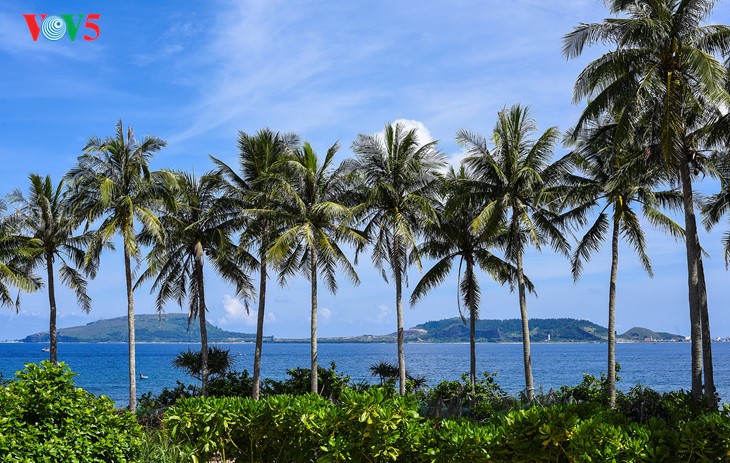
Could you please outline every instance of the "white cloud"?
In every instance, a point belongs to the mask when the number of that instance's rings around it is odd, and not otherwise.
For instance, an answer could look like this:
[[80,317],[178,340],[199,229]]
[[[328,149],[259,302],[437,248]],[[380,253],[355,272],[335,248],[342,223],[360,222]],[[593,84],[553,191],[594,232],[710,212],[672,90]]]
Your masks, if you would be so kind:
[[318,312],[319,318],[325,322],[329,321],[332,316],[333,313],[329,308],[323,307],[318,310]]
[[247,326],[255,326],[257,319],[257,312],[252,310],[247,311],[244,303],[240,300],[227,294],[224,294],[222,303],[225,313],[224,317],[219,319],[219,324],[224,325],[243,322]]

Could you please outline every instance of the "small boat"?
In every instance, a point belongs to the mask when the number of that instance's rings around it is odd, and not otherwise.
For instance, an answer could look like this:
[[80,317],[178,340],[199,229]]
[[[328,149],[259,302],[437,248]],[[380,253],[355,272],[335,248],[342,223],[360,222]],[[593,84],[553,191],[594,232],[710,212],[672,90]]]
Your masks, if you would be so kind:
[[46,352],[46,353],[50,352],[50,348],[48,347],[44,347],[40,350],[42,350],[42,352]]
[[148,379],[149,377],[140,373],[139,376],[140,380]]

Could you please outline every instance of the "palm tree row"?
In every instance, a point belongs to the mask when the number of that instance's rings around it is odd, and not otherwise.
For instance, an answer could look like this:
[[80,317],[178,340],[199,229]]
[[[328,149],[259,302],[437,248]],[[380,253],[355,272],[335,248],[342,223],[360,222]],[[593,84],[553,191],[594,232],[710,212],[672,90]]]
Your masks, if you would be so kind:
[[[130,408],[135,409],[134,288],[151,279],[160,312],[170,300],[188,308],[189,322],[197,318],[201,326],[202,392],[207,393],[205,270],[207,262],[246,303],[258,299],[253,396],[259,397],[267,285],[271,273],[283,284],[299,273],[311,283],[311,390],[318,392],[317,363],[318,282],[321,278],[332,293],[336,292],[338,268],[356,285],[360,280],[347,251],[354,251],[354,262],[369,248],[373,265],[395,286],[399,390],[405,394],[406,370],[404,349],[403,294],[410,264],[421,270],[423,257],[434,261],[410,294],[412,306],[445,280],[457,261],[458,309],[465,322],[469,316],[471,381],[476,382],[476,323],[483,294],[480,271],[498,283],[517,290],[522,325],[525,397],[534,398],[527,293],[536,290],[525,274],[524,256],[530,246],[538,251],[547,246],[569,258],[574,279],[578,279],[584,264],[610,235],[612,259],[608,303],[608,381],[611,400],[615,397],[615,323],[619,241],[622,237],[636,252],[649,276],[652,272],[637,207],[649,223],[686,242],[692,349],[692,395],[714,398],[709,316],[691,181],[701,173],[719,176],[723,190],[704,203],[705,226],[714,226],[730,208],[729,117],[723,109],[730,105],[727,71],[718,58],[730,53],[730,27],[701,25],[715,2],[697,0],[607,1],[614,18],[577,27],[563,39],[565,56],[578,57],[587,44],[608,43],[617,47],[590,63],[576,80],[574,100],[589,100],[576,125],[563,138],[570,152],[554,161],[560,133],[554,126],[541,133],[528,108],[517,105],[501,110],[489,137],[462,130],[455,136],[467,155],[459,168],[449,170],[436,142],[422,143],[416,131],[388,123],[381,135],[359,135],[351,147],[355,156],[334,167],[337,143],[322,158],[296,136],[264,129],[254,134],[239,132],[236,169],[213,157],[214,170],[198,178],[188,173],[150,170],[150,158],[166,144],[153,136],[139,140],[119,122],[113,137],[91,139],[76,164],[58,186],[33,174],[28,198],[16,190],[9,199],[16,209],[0,221],[0,302],[17,307],[10,286],[29,292],[43,285],[33,270],[46,267],[50,314],[51,359],[56,360],[54,262],[60,260],[60,280],[76,293],[80,307],[90,309],[85,277],[94,277],[102,251],[118,235],[123,245],[129,331]],[[136,278],[132,262],[142,261],[145,248],[147,268]],[[684,228],[663,211],[683,211]],[[572,251],[571,234],[581,235]],[[250,275],[258,271],[258,291]],[[725,237],[726,257],[730,254],[730,239]]]
[[682,188],[692,349],[692,395],[697,399],[703,394],[715,400],[709,316],[701,248],[697,231],[693,178],[703,171],[712,173],[705,155],[708,151],[726,151],[728,137],[726,108],[730,102],[726,67],[722,64],[730,52],[730,28],[723,25],[703,25],[717,3],[713,0],[611,0],[605,2],[611,13],[618,16],[593,24],[581,24],[564,37],[564,53],[569,59],[581,55],[586,45],[607,44],[616,47],[587,65],[574,85],[574,101],[588,101],[573,131],[573,137],[578,136],[584,128],[607,115],[615,116],[616,123],[614,147],[637,146],[641,148],[635,155],[643,156],[663,169]]
[[[263,130],[254,135],[240,134],[239,173],[215,158],[216,171],[197,178],[185,172],[149,171],[150,154],[165,144],[150,136],[141,143],[119,123],[116,136],[103,141],[92,139],[77,165],[56,188],[32,174],[30,198],[17,191],[10,195],[17,210],[4,222],[28,233],[24,258],[28,275],[39,261],[47,266],[51,320],[51,339],[55,339],[55,309],[51,252],[69,256],[89,277],[95,275],[101,248],[118,232],[124,240],[131,353],[133,357],[133,290],[150,278],[160,312],[171,299],[181,306],[187,301],[190,320],[198,318],[201,326],[202,390],[205,395],[207,385],[204,268],[206,258],[221,277],[235,285],[237,294],[247,302],[255,294],[249,272],[261,268],[257,338],[262,338],[267,265],[273,265],[282,283],[298,272],[310,279],[312,290],[311,323],[312,371],[317,372],[317,276],[322,275],[330,291],[337,291],[336,270],[340,266],[355,284],[359,277],[340,244],[352,245],[358,253],[372,242],[373,261],[387,279],[385,263],[396,282],[399,332],[399,374],[401,391],[405,390],[402,313],[402,283],[407,280],[407,267],[424,256],[437,261],[416,285],[411,298],[412,305],[445,279],[455,260],[459,261],[459,288],[470,324],[470,377],[476,382],[475,329],[481,294],[477,267],[488,273],[496,282],[517,287],[523,324],[525,391],[529,399],[533,392],[526,293],[535,289],[525,275],[522,260],[525,246],[550,243],[554,249],[567,254],[566,223],[585,223],[588,212],[603,198],[625,209],[614,211],[614,224],[624,223],[625,234],[649,266],[636,216],[628,207],[634,197],[643,204],[646,217],[676,234],[682,231],[654,206],[676,204],[677,194],[652,192],[662,178],[643,166],[620,169],[621,179],[612,173],[624,161],[601,150],[610,150],[614,126],[604,126],[558,162],[550,163],[557,134],[554,128],[531,140],[536,128],[528,110],[517,106],[500,112],[491,140],[462,130],[457,136],[469,153],[459,171],[444,172],[444,163],[434,144],[419,144],[416,132],[397,124],[385,126],[384,136],[361,136],[352,146],[358,157],[332,169],[337,144],[330,148],[321,163],[309,144],[298,145],[298,138]],[[577,247],[572,262],[576,279],[581,263],[595,248],[607,226],[603,212]],[[77,292],[80,306],[90,308],[85,279],[63,259],[61,279]],[[148,246],[147,267],[134,284],[131,259],[141,259],[141,246]],[[134,358],[130,357],[130,407],[134,406]],[[259,339],[254,367],[260,372],[261,344]],[[89,225],[102,216],[99,230],[89,231]],[[585,179],[570,171],[574,166],[589,175]],[[318,392],[317,375],[312,374],[312,391]],[[14,283],[27,291],[38,287],[33,285]],[[578,207],[561,215],[557,212],[569,206]],[[137,231],[133,220],[137,217],[142,225]],[[234,244],[234,233],[240,232],[239,244]],[[258,259],[248,251],[258,247]],[[84,221],[83,234],[74,235]],[[611,277],[615,288],[615,264]]]

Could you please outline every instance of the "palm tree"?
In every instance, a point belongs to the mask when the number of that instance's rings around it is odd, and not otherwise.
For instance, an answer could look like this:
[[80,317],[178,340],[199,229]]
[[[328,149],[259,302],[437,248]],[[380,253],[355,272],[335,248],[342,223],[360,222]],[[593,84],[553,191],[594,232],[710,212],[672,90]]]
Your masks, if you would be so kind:
[[34,274],[30,262],[38,254],[39,244],[38,240],[21,235],[17,221],[14,217],[6,217],[7,206],[4,201],[0,199],[0,306],[7,306],[19,311],[20,307],[20,299],[19,294],[14,298],[10,288],[16,288],[20,291],[31,292],[39,290],[42,286],[42,280]]
[[95,137],[90,139],[76,165],[68,174],[72,191],[71,202],[75,210],[86,219],[87,225],[97,220],[101,220],[98,233],[87,251],[87,259],[95,254],[102,245],[116,235],[120,236],[123,243],[127,304],[129,360],[129,373],[130,411],[136,410],[136,377],[133,280],[132,259],[139,260],[141,255],[139,244],[136,238],[136,221],[140,222],[147,232],[161,242],[163,235],[163,230],[157,217],[153,211],[163,201],[172,207],[171,189],[174,185],[174,177],[171,173],[162,171],[150,171],[149,162],[154,154],[165,146],[165,141],[149,135],[141,141],[137,140],[131,127],[125,133],[121,120],[117,123],[115,135],[104,139]]
[[179,353],[172,362],[173,366],[183,371],[190,376],[202,382],[205,369],[211,379],[223,377],[232,369],[234,362],[234,358],[230,353],[230,349],[225,349],[215,346],[210,346],[205,360],[202,352],[188,350]]
[[331,165],[339,146],[335,144],[329,148],[325,157],[321,163],[309,143],[305,143],[294,155],[286,166],[290,173],[281,183],[281,197],[276,204],[280,209],[285,230],[272,242],[269,252],[271,262],[281,267],[280,273],[282,284],[288,275],[301,272],[311,281],[311,391],[318,394],[317,359],[317,307],[318,303],[317,288],[318,273],[322,275],[329,290],[334,294],[337,290],[336,271],[339,266],[354,284],[359,284],[359,278],[352,264],[339,246],[338,242],[356,245],[366,243],[366,237],[346,224],[352,214],[349,208],[337,202],[348,186],[344,180],[344,169],[332,170]]
[[206,322],[206,306],[204,284],[204,265],[207,257],[212,266],[223,279],[235,285],[237,294],[247,302],[254,289],[246,270],[255,267],[255,258],[244,252],[235,252],[235,246],[231,239],[231,234],[235,225],[233,209],[219,197],[221,179],[212,175],[205,175],[198,179],[188,173],[178,172],[177,177],[176,208],[162,211],[159,220],[166,233],[164,242],[157,241],[153,233],[141,233],[140,242],[153,246],[147,258],[148,268],[139,278],[137,285],[148,279],[154,279],[151,291],[157,291],[156,303],[158,312],[162,312],[167,301],[173,300],[181,306],[187,298],[189,322],[199,318],[201,338],[201,367],[200,374],[202,395],[207,396],[208,374],[208,346]]
[[[617,114],[616,143],[623,143],[634,136],[649,149],[653,146],[663,159],[665,164],[680,180],[683,194],[692,348],[692,394],[697,400],[703,392],[702,375],[704,368],[705,394],[714,397],[709,318],[702,266],[701,249],[697,232],[691,173],[697,166],[697,147],[686,137],[692,130],[688,117],[703,112],[706,107],[728,107],[730,96],[724,87],[727,70],[715,56],[726,55],[730,49],[730,26],[701,25],[711,13],[716,2],[712,0],[611,0],[606,2],[611,13],[625,16],[607,19],[600,23],[582,24],[564,37],[564,55],[569,58],[580,56],[586,44],[615,44],[616,48],[593,61],[581,72],[574,86],[574,101],[589,100],[573,131],[576,135],[590,120],[596,120],[608,112]],[[638,133],[636,127],[648,127]]]
[[283,174],[282,165],[288,161],[293,146],[299,144],[296,135],[275,133],[268,128],[251,135],[241,131],[238,140],[238,149],[239,173],[218,159],[212,158],[217,168],[216,174],[225,179],[224,194],[229,200],[236,203],[239,211],[237,228],[243,231],[239,245],[240,252],[245,252],[254,245],[258,250],[260,276],[258,294],[257,329],[256,333],[252,395],[257,401],[260,395],[260,369],[265,315],[266,287],[268,272],[267,250],[279,234],[280,224],[276,215],[277,211],[271,207],[278,192],[275,188],[280,185],[280,178]]
[[516,105],[500,112],[492,136],[493,148],[489,150],[487,140],[482,136],[463,130],[457,132],[457,141],[468,150],[464,165],[474,173],[476,189],[488,200],[472,223],[472,233],[491,235],[504,226],[508,229],[505,239],[505,258],[516,267],[516,275],[522,324],[523,348],[526,398],[531,401],[534,397],[534,387],[531,362],[530,339],[523,260],[525,249],[530,243],[539,251],[544,243],[549,243],[555,251],[567,254],[569,245],[562,232],[552,222],[554,216],[548,209],[550,197],[546,189],[559,183],[569,166],[567,157],[550,164],[553,148],[559,133],[556,127],[549,128],[534,141],[529,137],[537,131],[535,121],[530,117],[529,109]]
[[351,148],[357,156],[352,167],[361,177],[368,194],[364,206],[365,234],[373,240],[372,261],[387,282],[384,264],[388,265],[391,276],[395,279],[397,326],[397,340],[400,394],[406,394],[406,375],[402,307],[402,285],[407,282],[407,267],[410,261],[421,267],[416,238],[424,224],[437,220],[433,205],[441,173],[445,165],[444,157],[436,150],[436,142],[421,144],[418,140],[416,129],[406,130],[402,124],[386,124],[383,136],[375,135],[358,135]]
[[609,120],[605,124],[589,127],[579,136],[573,153],[575,165],[582,176],[572,174],[569,181],[571,188],[563,204],[574,208],[563,215],[562,219],[571,219],[583,226],[589,223],[588,215],[597,209],[601,210],[579,242],[571,258],[571,267],[574,280],[578,280],[583,267],[583,261],[588,260],[601,246],[611,229],[611,266],[609,286],[608,323],[608,391],[610,406],[615,407],[616,364],[615,343],[616,292],[619,254],[619,239],[621,235],[637,254],[642,265],[649,276],[653,276],[650,259],[646,253],[646,241],[635,206],[640,206],[644,215],[650,223],[663,229],[679,239],[685,231],[671,219],[659,210],[658,206],[681,209],[681,197],[674,191],[654,191],[666,178],[660,169],[648,167],[642,156],[636,156],[634,152],[617,151],[613,138],[617,126]]
[[380,386],[384,386],[387,379],[395,381],[399,374],[398,367],[386,361],[381,361],[370,366],[371,375],[374,377],[379,377],[380,382]]
[[37,174],[30,174],[30,190],[27,198],[19,189],[12,192],[9,198],[16,208],[12,218],[20,229],[34,244],[35,249],[29,263],[32,268],[45,267],[47,274],[47,283],[50,314],[49,332],[50,350],[50,362],[57,363],[57,344],[56,327],[57,309],[55,296],[54,263],[57,258],[61,262],[59,273],[62,282],[75,292],[79,307],[87,313],[91,310],[91,299],[86,292],[87,284],[84,275],[94,277],[98,266],[98,254],[87,261],[84,247],[92,240],[92,232],[75,234],[80,222],[71,209],[71,204],[64,198],[65,186],[63,179],[54,189],[50,176],[43,178]]
[[477,236],[471,232],[471,225],[475,218],[474,211],[480,211],[479,203],[483,206],[485,198],[472,194],[470,186],[472,179],[463,166],[457,174],[453,168],[449,171],[445,185],[445,204],[438,209],[439,221],[431,224],[425,230],[425,241],[419,247],[419,253],[436,261],[416,285],[410,300],[412,305],[425,296],[428,291],[442,283],[450,272],[455,261],[458,261],[458,288],[461,298],[456,297],[461,318],[466,324],[466,317],[462,311],[462,301],[468,312],[470,335],[470,379],[473,389],[476,384],[476,321],[479,317],[479,308],[481,292],[477,275],[477,269],[487,272],[497,281],[502,284],[513,281],[515,274],[514,267],[493,254],[490,250],[503,244],[505,236],[505,229],[499,230],[493,235],[482,234]]

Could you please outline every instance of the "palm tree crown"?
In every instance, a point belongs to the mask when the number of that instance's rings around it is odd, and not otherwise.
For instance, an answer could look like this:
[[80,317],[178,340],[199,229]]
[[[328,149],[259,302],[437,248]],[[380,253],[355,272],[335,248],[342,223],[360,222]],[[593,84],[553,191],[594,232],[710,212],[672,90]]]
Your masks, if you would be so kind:
[[[483,270],[501,284],[514,281],[516,275],[514,267],[491,252],[504,244],[506,235],[504,228],[491,235],[485,233],[473,234],[471,226],[482,202],[478,199],[478,195],[471,194],[472,179],[463,165],[457,173],[452,167],[447,175],[444,189],[445,203],[436,209],[440,220],[429,225],[424,229],[425,240],[419,247],[420,254],[436,261],[415,286],[410,301],[412,305],[425,296],[428,291],[443,282],[452,269],[454,262],[458,261],[458,279],[457,285],[460,296],[456,300],[463,322],[469,316],[470,336],[470,378],[473,388],[476,383],[476,321],[479,317],[479,308],[481,297],[481,291],[478,279],[477,268]],[[466,310],[466,316],[462,309],[462,302]],[[476,199],[479,203],[473,204]]]
[[722,110],[730,105],[730,96],[726,87],[726,67],[715,57],[730,53],[730,27],[702,24],[711,13],[716,2],[712,0],[612,0],[607,2],[611,13],[624,16],[607,19],[600,23],[582,24],[564,37],[564,54],[570,58],[579,56],[586,45],[601,43],[613,44],[617,47],[593,61],[581,72],[574,86],[574,101],[589,100],[574,130],[576,136],[589,122],[598,120],[606,114],[618,114],[615,143],[628,143],[632,138],[639,141],[651,155],[661,155],[668,169],[679,178],[683,190],[687,257],[689,305],[692,346],[692,396],[698,400],[703,391],[703,369],[704,373],[704,393],[714,401],[714,384],[707,298],[692,188],[692,170],[698,173],[698,141],[693,132],[700,120],[704,126],[719,118]]
[[457,141],[467,148],[468,155],[464,162],[465,166],[472,171],[475,178],[474,193],[484,197],[486,203],[472,223],[472,231],[477,234],[495,235],[503,226],[507,228],[504,247],[506,259],[516,267],[522,324],[526,395],[530,401],[534,396],[526,296],[527,285],[524,277],[523,258],[526,247],[530,244],[540,251],[542,244],[549,243],[555,251],[567,254],[569,245],[563,233],[553,222],[555,216],[549,206],[555,206],[555,195],[549,188],[557,189],[570,164],[566,157],[552,163],[553,148],[558,136],[557,127],[549,128],[535,140],[530,138],[537,129],[528,109],[516,105],[500,112],[492,134],[493,149],[489,149],[487,140],[480,135],[462,130],[457,133]]
[[216,174],[221,176],[225,181],[223,188],[224,195],[238,211],[235,220],[237,229],[242,231],[239,246],[240,252],[246,252],[253,247],[257,247],[258,253],[260,274],[259,278],[257,324],[254,359],[252,397],[257,400],[260,395],[260,369],[266,301],[266,288],[269,267],[266,255],[271,244],[281,232],[282,222],[278,216],[279,210],[273,207],[278,193],[277,187],[282,184],[283,167],[289,159],[293,147],[299,144],[296,135],[275,133],[269,129],[263,129],[252,135],[239,131],[238,148],[239,171],[235,170],[216,158],[212,158],[217,168]]
[[396,286],[396,304],[398,337],[400,393],[405,394],[406,370],[403,349],[402,302],[402,283],[407,281],[406,268],[410,260],[420,266],[420,260],[417,247],[417,237],[424,224],[437,220],[433,204],[438,188],[438,182],[445,164],[444,157],[436,150],[436,142],[420,144],[415,129],[407,130],[401,123],[385,125],[384,135],[359,135],[351,147],[357,156],[352,166],[360,177],[367,191],[364,207],[365,232],[373,244],[372,261],[387,282],[386,263]]
[[50,360],[55,363],[57,359],[56,316],[55,286],[54,281],[54,261],[60,260],[59,274],[63,283],[75,292],[79,307],[87,313],[91,310],[91,299],[86,292],[87,284],[84,275],[94,277],[98,266],[98,254],[90,256],[87,260],[84,247],[90,243],[94,234],[88,231],[81,234],[75,234],[80,222],[72,209],[72,205],[65,197],[65,184],[63,180],[54,188],[50,177],[41,178],[38,174],[30,174],[30,190],[27,198],[19,189],[12,192],[9,198],[16,208],[13,217],[21,231],[35,243],[35,251],[30,261],[32,268],[44,267],[47,272],[47,282],[50,312],[49,338],[50,342]]
[[148,163],[155,153],[165,146],[165,141],[149,136],[139,142],[130,126],[125,133],[121,120],[116,125],[115,135],[105,139],[91,138],[84,149],[85,153],[78,158],[77,164],[68,174],[71,190],[71,201],[74,207],[86,220],[88,224],[100,219],[99,232],[87,251],[87,256],[93,256],[103,244],[118,234],[123,242],[127,299],[129,357],[130,409],[136,410],[136,380],[134,322],[133,275],[131,259],[139,260],[141,254],[136,234],[136,219],[140,222],[150,235],[161,241],[164,233],[154,210],[164,204],[174,207],[171,193],[175,180],[171,173],[162,171],[151,171]]
[[207,395],[208,367],[208,351],[203,269],[206,256],[216,272],[225,280],[235,285],[237,294],[247,302],[254,290],[246,270],[254,267],[255,259],[245,252],[236,252],[231,236],[235,223],[233,219],[235,212],[217,194],[220,190],[220,178],[207,174],[198,179],[188,173],[178,172],[177,176],[176,207],[171,210],[164,210],[159,220],[166,233],[164,241],[156,241],[152,235],[143,232],[140,238],[143,243],[153,245],[147,259],[148,268],[140,277],[137,285],[147,279],[153,279],[152,291],[157,291],[157,310],[161,312],[166,302],[172,300],[182,307],[187,298],[189,321],[198,318],[200,322],[202,367],[201,371],[202,393]]
[[337,143],[330,148],[321,163],[309,143],[305,143],[300,149],[296,150],[286,166],[288,174],[281,183],[280,196],[275,206],[280,211],[284,229],[279,237],[274,240],[269,250],[271,261],[280,267],[281,282],[289,275],[300,272],[311,281],[312,289],[311,334],[311,391],[318,393],[317,362],[317,277],[321,275],[332,294],[337,291],[336,273],[338,268],[343,269],[345,275],[355,284],[360,284],[357,273],[338,243],[342,242],[354,245],[366,243],[365,236],[347,225],[352,213],[350,209],[339,202],[347,187],[343,169],[333,170],[331,166],[338,147]]
[[13,298],[11,287],[29,293],[39,290],[42,286],[42,280],[34,274],[31,262],[38,254],[40,244],[38,240],[20,234],[20,229],[15,216],[4,216],[7,209],[6,203],[0,199],[0,305],[14,308],[17,312],[20,308],[20,299],[19,294]]
[[633,146],[632,150],[618,149],[613,139],[617,125],[609,119],[586,130],[579,137],[572,155],[578,174],[568,176],[567,182],[571,187],[564,201],[564,205],[574,208],[562,215],[561,220],[572,220],[581,226],[588,225],[588,214],[597,209],[601,210],[579,242],[571,258],[572,273],[575,280],[579,279],[584,260],[588,260],[599,248],[611,230],[611,247],[612,261],[609,286],[608,335],[608,393],[610,405],[615,406],[616,359],[615,343],[616,293],[620,235],[634,249],[647,273],[653,275],[650,260],[646,252],[646,241],[636,209],[638,205],[649,222],[678,238],[684,236],[684,230],[671,219],[659,210],[660,205],[677,210],[681,208],[682,198],[676,191],[655,191],[667,180],[664,169],[647,165],[644,158],[635,154],[640,147]]

